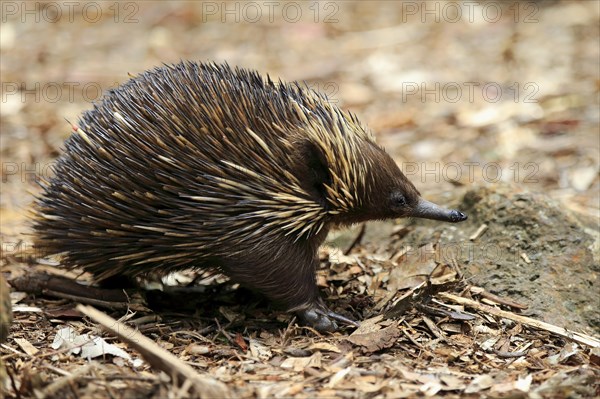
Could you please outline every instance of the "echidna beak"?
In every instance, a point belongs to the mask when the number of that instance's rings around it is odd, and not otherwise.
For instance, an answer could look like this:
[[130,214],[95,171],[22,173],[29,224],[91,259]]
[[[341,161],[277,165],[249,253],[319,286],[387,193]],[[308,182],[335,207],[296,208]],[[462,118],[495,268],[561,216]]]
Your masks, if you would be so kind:
[[457,210],[446,209],[424,199],[420,199],[410,216],[414,217],[430,219],[454,223],[461,222],[467,220],[467,215]]

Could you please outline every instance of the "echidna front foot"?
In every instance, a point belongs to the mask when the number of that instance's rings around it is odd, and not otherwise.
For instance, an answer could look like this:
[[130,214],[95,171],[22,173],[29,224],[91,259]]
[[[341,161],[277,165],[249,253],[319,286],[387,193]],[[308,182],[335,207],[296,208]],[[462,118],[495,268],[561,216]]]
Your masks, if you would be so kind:
[[295,312],[303,324],[310,326],[321,332],[332,332],[338,330],[338,325],[335,321],[354,326],[359,326],[359,323],[344,316],[338,314],[330,310],[325,306],[319,303],[315,303],[310,307]]

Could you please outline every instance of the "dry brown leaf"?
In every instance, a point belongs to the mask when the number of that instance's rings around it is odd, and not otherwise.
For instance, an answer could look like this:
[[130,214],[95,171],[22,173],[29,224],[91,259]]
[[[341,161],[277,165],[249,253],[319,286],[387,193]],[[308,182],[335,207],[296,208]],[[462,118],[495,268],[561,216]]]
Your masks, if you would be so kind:
[[312,344],[307,348],[306,349],[313,351],[317,351],[319,350],[333,352],[337,353],[341,353],[341,350],[336,346],[332,344],[325,342],[318,342]]
[[391,325],[385,328],[379,330],[361,334],[353,334],[346,339],[353,344],[364,347],[367,352],[373,352],[393,346],[402,334],[402,332],[397,321]]
[[252,356],[261,360],[266,361],[270,359],[273,355],[269,347],[264,345],[255,339],[250,339],[250,349]]
[[319,369],[321,368],[322,364],[321,365],[322,356],[321,352],[316,352],[309,357],[299,357],[301,358],[293,357],[289,357],[283,361],[283,363],[279,366],[283,369],[290,369],[294,371],[299,371],[303,370],[308,367]]
[[487,389],[494,385],[494,379],[488,374],[484,374],[475,377],[471,382],[465,389],[464,393],[477,393]]

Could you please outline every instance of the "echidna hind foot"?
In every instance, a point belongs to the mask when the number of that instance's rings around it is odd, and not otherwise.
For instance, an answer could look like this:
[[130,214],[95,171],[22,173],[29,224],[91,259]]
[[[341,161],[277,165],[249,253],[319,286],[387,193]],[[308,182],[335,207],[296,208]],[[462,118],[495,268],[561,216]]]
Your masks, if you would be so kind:
[[327,231],[323,231],[310,246],[309,242],[301,241],[293,243],[279,242],[265,242],[255,250],[243,250],[236,256],[221,259],[220,268],[234,281],[239,282],[249,288],[264,295],[273,302],[290,312],[295,313],[298,317],[300,322],[322,332],[334,331],[338,329],[338,322],[349,325],[358,325],[354,321],[330,311],[320,295],[316,280],[316,269],[319,263],[317,248],[325,237]]

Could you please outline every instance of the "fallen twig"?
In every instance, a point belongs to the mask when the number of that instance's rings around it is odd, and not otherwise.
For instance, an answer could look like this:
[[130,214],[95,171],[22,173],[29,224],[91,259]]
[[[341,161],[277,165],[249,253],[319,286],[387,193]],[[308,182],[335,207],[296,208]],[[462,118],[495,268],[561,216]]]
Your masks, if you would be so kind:
[[344,250],[343,254],[345,255],[349,255],[352,250],[361,242],[364,236],[366,229],[366,224],[362,222],[359,232],[351,244]]
[[78,283],[71,279],[60,276],[51,275],[46,273],[30,273],[17,278],[10,281],[10,284],[18,290],[38,295],[42,294],[49,296],[66,299],[76,302],[84,303],[113,310],[121,310],[125,309],[138,310],[147,310],[143,304],[136,303],[130,299],[122,289],[105,289],[88,286]]
[[600,347],[600,340],[591,336],[573,331],[541,321],[536,320],[528,317],[515,314],[511,312],[495,308],[491,306],[482,304],[476,301],[445,292],[441,292],[437,295],[459,304],[468,306],[474,309],[500,317],[512,320],[531,327],[548,331],[557,335],[594,348]]
[[[54,397],[57,392],[78,379],[92,370],[94,364],[89,364],[82,367],[78,368],[72,373],[66,372],[61,370],[60,374],[63,374],[63,377],[57,379],[48,385],[43,388],[43,390],[36,392],[36,397],[42,399],[48,397]],[[56,368],[55,371],[60,370]]]
[[504,298],[491,293],[480,287],[476,287],[472,286],[474,287],[470,287],[470,291],[475,294],[479,295],[496,303],[508,306],[514,308],[524,310],[528,309],[528,305],[522,304],[507,298]]
[[[222,383],[210,377],[199,374],[190,366],[159,346],[153,341],[134,329],[89,306],[78,305],[77,310],[93,320],[105,329],[118,337],[140,353],[148,363],[171,376],[172,381],[178,381],[181,387],[185,387],[184,383],[189,380],[196,394],[202,397],[231,397],[233,396],[229,389]],[[180,395],[183,391],[179,391]]]

